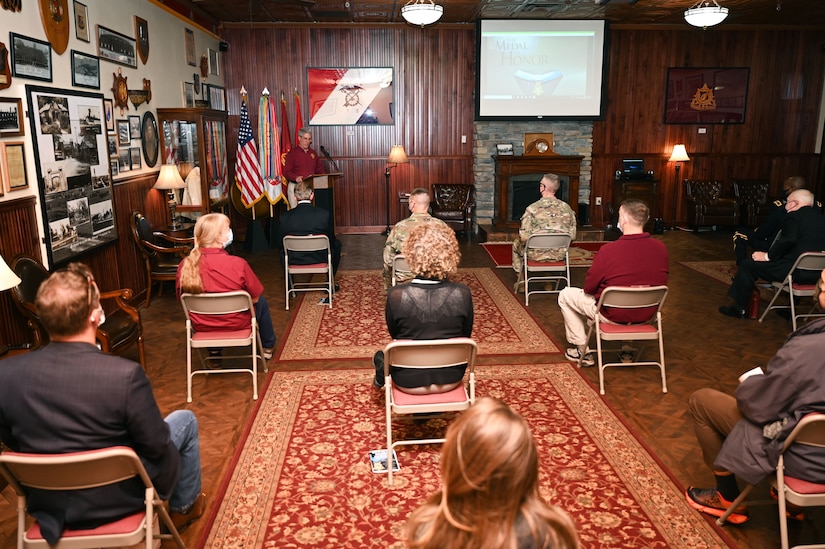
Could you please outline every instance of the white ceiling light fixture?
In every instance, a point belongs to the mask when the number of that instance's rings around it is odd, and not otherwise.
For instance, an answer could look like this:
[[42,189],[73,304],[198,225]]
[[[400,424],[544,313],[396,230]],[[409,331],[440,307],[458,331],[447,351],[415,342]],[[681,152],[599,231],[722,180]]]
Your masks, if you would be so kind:
[[443,7],[439,5],[434,4],[432,0],[410,0],[401,10],[402,17],[410,24],[423,27],[436,22],[440,19],[443,14]]
[[716,25],[725,20],[728,15],[728,8],[720,7],[716,0],[699,0],[694,6],[684,12],[684,17],[687,23],[693,26],[705,28]]

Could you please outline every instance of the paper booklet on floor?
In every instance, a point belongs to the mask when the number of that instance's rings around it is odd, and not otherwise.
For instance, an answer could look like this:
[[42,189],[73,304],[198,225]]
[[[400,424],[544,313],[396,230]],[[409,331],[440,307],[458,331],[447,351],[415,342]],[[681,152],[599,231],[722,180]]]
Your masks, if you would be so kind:
[[[369,452],[370,465],[373,473],[387,473],[387,452],[384,448],[380,450],[374,450]],[[393,449],[393,472],[396,472],[400,470],[396,453]]]

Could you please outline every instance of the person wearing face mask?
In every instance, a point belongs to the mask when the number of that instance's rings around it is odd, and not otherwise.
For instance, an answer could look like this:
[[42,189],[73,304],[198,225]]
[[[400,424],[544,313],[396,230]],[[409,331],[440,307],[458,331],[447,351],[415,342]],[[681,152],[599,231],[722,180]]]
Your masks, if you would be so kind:
[[645,322],[655,313],[655,309],[608,309],[599,311],[596,306],[603,290],[609,286],[648,286],[667,285],[669,270],[668,253],[664,244],[643,230],[649,218],[650,212],[648,206],[642,201],[635,198],[623,201],[619,209],[618,228],[623,234],[619,239],[602,246],[596,255],[586,275],[584,288],[566,287],[559,293],[558,302],[564,321],[567,339],[571,347],[566,350],[566,358],[577,363],[582,356],[581,366],[592,366],[594,362],[592,354],[587,352],[587,339],[588,325],[600,314],[601,320],[614,323],[634,323]]
[[783,183],[783,199],[778,199],[772,202],[770,211],[764,222],[758,227],[752,229],[746,228],[738,228],[733,236],[733,241],[737,267],[748,257],[748,247],[755,251],[768,251],[775,239],[781,227],[786,211],[785,206],[788,197],[793,191],[806,188],[806,183],[804,178],[800,176],[793,176],[786,179]]
[[[264,359],[269,360],[276,344],[276,340],[268,303],[263,295],[264,287],[246,260],[229,254],[225,249],[234,240],[229,218],[222,213],[211,213],[201,216],[196,223],[194,231],[195,246],[188,256],[179,264],[177,275],[176,286],[178,297],[182,293],[215,293],[242,290],[248,292],[255,306],[255,313],[264,349]],[[248,327],[248,313],[235,313],[213,318],[209,316],[202,318],[192,314],[195,331],[213,328],[230,329],[240,329]]]
[[[767,251],[755,251],[740,264],[727,294],[733,300],[733,304],[720,306],[718,311],[727,316],[744,319],[746,315],[745,306],[757,279],[769,282],[783,280],[799,256],[804,252],[825,250],[825,219],[819,209],[814,206],[814,196],[810,191],[803,189],[791,192],[785,205],[786,214],[783,219],[779,236]],[[809,271],[799,271],[794,277],[794,283],[813,284],[817,276]]]
[[[85,264],[73,263],[51,274],[39,287],[35,300],[37,314],[49,335],[50,343],[38,350],[4,360],[0,369],[0,440],[14,451],[41,454],[61,454],[99,449],[120,445],[132,447],[140,457],[161,499],[168,500],[172,519],[178,530],[183,530],[204,513],[207,496],[201,492],[202,482],[197,418],[190,410],[177,410],[163,418],[153,394],[151,385],[141,365],[131,360],[101,352],[96,345],[96,330],[104,320],[97,283]],[[113,485],[63,493],[26,488],[28,512],[36,518],[45,539],[53,546],[66,527],[76,529],[92,528],[145,509],[143,485],[129,480]]]

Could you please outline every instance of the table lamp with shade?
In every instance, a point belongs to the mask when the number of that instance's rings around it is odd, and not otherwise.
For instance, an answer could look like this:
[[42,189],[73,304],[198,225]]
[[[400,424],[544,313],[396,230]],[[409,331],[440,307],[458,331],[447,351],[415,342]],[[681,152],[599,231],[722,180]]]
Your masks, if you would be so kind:
[[158,178],[152,188],[156,189],[168,191],[168,205],[170,210],[172,222],[171,229],[177,229],[178,225],[176,219],[176,211],[177,201],[176,190],[185,188],[185,183],[180,174],[176,165],[172,164],[165,164],[161,166]]
[[402,145],[393,145],[389,154],[385,168],[386,190],[386,218],[387,224],[385,230],[381,234],[386,236],[389,235],[391,229],[390,224],[390,170],[401,163],[409,163],[409,159]]

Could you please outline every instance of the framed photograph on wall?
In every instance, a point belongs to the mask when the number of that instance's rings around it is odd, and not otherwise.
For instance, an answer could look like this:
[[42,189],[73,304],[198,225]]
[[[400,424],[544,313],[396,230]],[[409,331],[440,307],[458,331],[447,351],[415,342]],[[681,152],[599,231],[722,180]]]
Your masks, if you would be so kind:
[[664,112],[664,123],[669,124],[744,124],[747,101],[749,68],[705,67],[707,68],[669,68],[667,75],[667,91]]
[[187,28],[184,35],[185,43],[185,47],[186,63],[191,66],[196,66],[195,39],[193,30]]
[[141,135],[141,120],[139,116],[133,115],[128,116],[129,126],[129,134],[131,140],[140,139]]
[[119,166],[118,159],[116,158],[111,160],[110,161],[110,171],[113,177],[119,174]]
[[118,165],[119,173],[130,171],[130,167],[131,163],[129,149],[124,147],[119,150],[118,161]]
[[183,82],[183,98],[185,107],[195,107],[195,101],[194,84],[190,82]]
[[219,52],[212,49],[207,49],[208,57],[208,73],[211,75],[220,76],[219,61]]
[[107,134],[107,147],[110,158],[113,157],[117,157],[118,153],[118,143],[117,136],[113,134]]
[[117,120],[116,123],[117,129],[118,141],[119,145],[128,145],[131,140],[131,135],[128,120]]
[[91,55],[75,50],[71,50],[72,80],[72,85],[74,86],[95,89],[100,89],[100,66],[99,59],[95,56]]
[[14,33],[10,33],[11,45],[12,69],[13,76],[50,82],[52,81],[52,68],[51,47],[49,43],[24,36]]
[[307,88],[309,92],[309,125],[394,125],[394,114],[393,69],[389,67],[380,68],[307,68]]
[[10,191],[22,190],[28,187],[28,183],[25,160],[25,146],[23,141],[18,142],[8,142],[2,143],[2,170],[6,188]]
[[88,20],[88,10],[86,5],[76,0],[73,3],[75,20],[76,38],[84,42],[90,42],[90,36]]
[[24,134],[22,103],[22,99],[12,98],[0,97],[0,137],[8,137],[25,135]]
[[209,108],[217,110],[226,110],[226,99],[225,90],[223,87],[214,85],[208,85],[207,91],[209,92],[204,97],[208,102]]
[[34,114],[30,119],[36,169],[49,264],[58,266],[84,253],[117,240],[118,236],[113,207],[107,138],[104,126],[103,94],[26,85],[29,112]]
[[98,54],[100,58],[119,64],[137,69],[137,62],[136,43],[134,39],[97,24],[98,42]]
[[114,106],[112,99],[104,99],[104,112],[107,132],[114,132],[115,127],[114,126],[113,110]]
[[141,157],[141,149],[138,147],[129,147],[130,161],[130,166],[131,170],[137,170],[142,168]]

